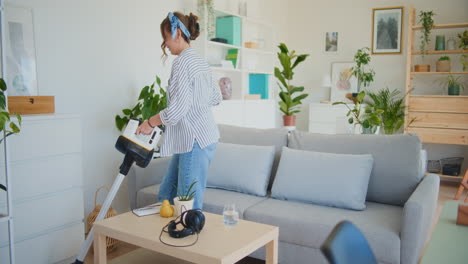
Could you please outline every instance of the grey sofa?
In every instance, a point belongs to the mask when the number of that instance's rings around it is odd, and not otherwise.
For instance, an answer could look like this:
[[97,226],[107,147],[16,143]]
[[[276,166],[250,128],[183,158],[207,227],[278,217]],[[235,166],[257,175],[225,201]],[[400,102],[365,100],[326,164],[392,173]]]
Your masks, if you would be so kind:
[[[424,176],[424,161],[421,152],[421,144],[418,138],[412,135],[325,135],[294,131],[290,133],[284,129],[254,129],[220,125],[221,142],[246,145],[275,146],[276,154],[271,174],[268,190],[271,190],[281,155],[281,149],[285,146],[294,149],[333,153],[352,154],[372,154],[374,161],[366,196],[366,210],[356,211],[295,201],[274,199],[269,196],[261,197],[225,190],[208,188],[205,193],[204,211],[222,214],[223,204],[235,202],[238,207],[242,219],[279,226],[279,262],[288,264],[311,263],[327,263],[320,250],[320,246],[338,222],[345,219],[353,222],[363,231],[380,263],[395,263],[410,264],[417,263],[430,229],[436,206],[439,188],[439,177],[432,174]],[[134,166],[128,177],[129,196],[132,209],[156,202],[159,185],[167,169],[169,158],[154,160],[146,170]],[[264,250],[258,250],[251,256],[264,259]]]

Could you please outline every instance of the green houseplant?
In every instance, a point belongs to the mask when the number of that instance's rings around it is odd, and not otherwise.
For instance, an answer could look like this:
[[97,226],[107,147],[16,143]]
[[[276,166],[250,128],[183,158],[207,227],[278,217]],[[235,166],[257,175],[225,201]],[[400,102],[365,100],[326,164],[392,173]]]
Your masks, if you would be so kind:
[[288,48],[283,42],[277,47],[281,50],[277,54],[282,67],[282,71],[277,67],[274,68],[275,77],[279,80],[278,85],[280,89],[279,95],[280,99],[279,103],[280,111],[284,114],[283,118],[285,126],[295,126],[295,114],[300,112],[301,101],[309,95],[301,92],[305,91],[303,86],[299,87],[291,84],[294,74],[293,70],[302,62],[305,61],[309,54],[305,54],[297,55],[294,49],[291,53]]
[[446,56],[441,56],[436,63],[436,72],[450,72],[451,70],[451,64],[450,57]]
[[[184,211],[193,209],[194,198],[196,191],[194,187],[197,182],[198,181],[194,180],[186,191],[182,190],[184,189],[179,189],[177,186],[173,185],[176,190],[177,194],[177,195],[174,199],[175,214],[177,215],[181,215]],[[184,186],[183,181],[182,179],[181,182],[181,186]]]
[[365,103],[373,108],[382,110],[381,119],[381,123],[380,125],[383,129],[383,133],[388,134],[394,134],[398,132],[403,125],[405,120],[405,111],[404,98],[399,90],[390,91],[387,87],[377,92],[368,92],[367,94],[368,98],[366,98]]
[[[459,33],[458,36],[460,42],[459,44],[459,48],[466,50],[468,49],[468,30],[466,30],[462,33]],[[465,52],[464,54],[462,54],[460,58],[460,62],[461,62],[463,67],[463,71],[465,71],[467,70],[468,60],[468,56]]]
[[356,53],[354,57],[354,61],[357,65],[352,68],[352,73],[358,80],[358,93],[360,92],[361,88],[361,86],[366,87],[370,85],[370,84],[374,79],[375,73],[372,69],[368,70],[366,68],[370,61],[371,61],[371,57],[369,53],[369,49],[368,47],[364,47],[364,48],[359,49]]
[[[434,17],[435,13],[432,11],[420,11],[419,16],[419,21],[423,28],[422,33],[420,37],[421,42],[419,47],[421,52],[422,58],[424,61],[424,57],[427,53],[427,48],[429,44],[431,31],[434,25],[433,15]],[[415,71],[418,72],[429,72],[430,70],[430,65],[425,64],[421,65],[417,64],[419,65],[415,65]]]
[[349,124],[354,124],[356,129],[361,129],[361,134],[371,134],[378,133],[378,130],[381,124],[383,110],[367,105],[363,110],[363,102],[366,95],[366,91],[360,91],[356,97],[353,107],[351,107],[345,102],[334,102],[333,105],[337,105],[341,104],[346,106],[349,110],[347,114]]
[[442,82],[447,85],[448,91],[448,95],[460,95],[460,91],[464,89],[464,84],[460,81],[461,77],[462,76],[455,77],[451,74]]
[[[12,121],[10,113],[6,110],[6,97],[5,93],[7,89],[7,85],[3,78],[0,78],[0,130],[3,134],[3,136],[0,140],[1,144],[7,137],[20,132],[21,125],[22,119],[20,115],[15,113],[14,115],[16,116],[17,122]],[[0,183],[0,189],[7,191],[7,187]]]
[[[162,110],[166,108],[167,104],[167,100],[166,91],[162,87],[160,78],[156,75],[156,80],[151,85],[143,87],[140,93],[137,104],[131,109],[127,108],[122,110],[123,114],[122,116],[116,115],[115,120],[115,124],[119,131],[123,129],[130,119],[138,119],[145,120],[154,115],[158,114]],[[156,91],[155,84],[157,84],[159,88],[159,91]]]

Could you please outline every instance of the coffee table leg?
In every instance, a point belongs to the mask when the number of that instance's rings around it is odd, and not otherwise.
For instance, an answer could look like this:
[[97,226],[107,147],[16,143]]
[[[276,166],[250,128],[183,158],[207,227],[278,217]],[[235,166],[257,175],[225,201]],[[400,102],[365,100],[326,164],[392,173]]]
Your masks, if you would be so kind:
[[106,236],[103,235],[95,232],[94,235],[95,235],[94,240],[94,263],[97,264],[106,264],[107,259],[106,252]]
[[266,244],[266,264],[277,264],[278,262],[278,238],[275,238],[275,239]]

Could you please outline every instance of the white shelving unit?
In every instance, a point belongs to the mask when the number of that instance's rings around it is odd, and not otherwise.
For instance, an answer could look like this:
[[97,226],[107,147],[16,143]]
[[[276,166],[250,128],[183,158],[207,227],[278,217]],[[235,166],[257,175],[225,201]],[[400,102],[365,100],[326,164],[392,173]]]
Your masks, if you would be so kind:
[[[223,77],[229,77],[232,82],[232,94],[231,99],[223,101],[219,106],[214,108],[214,112],[215,118],[218,123],[249,127],[266,128],[271,128],[276,127],[276,117],[277,105],[274,99],[275,92],[277,89],[273,74],[274,67],[276,60],[276,54],[274,50],[276,45],[273,28],[273,26],[262,21],[220,9],[215,7],[214,13],[215,18],[220,17],[232,16],[240,18],[241,22],[241,46],[237,46],[229,44],[221,43],[209,40],[205,30],[196,42],[198,46],[194,46],[207,60],[212,67],[213,74],[219,79]],[[253,100],[245,99],[246,95],[250,94],[249,79],[249,74],[263,74],[268,75],[268,99]],[[227,53],[229,49],[238,49],[238,56],[236,68],[225,68],[221,67],[221,60],[225,60]],[[255,42],[259,44],[258,49],[244,47],[246,42]],[[206,29],[206,25],[201,27]]]

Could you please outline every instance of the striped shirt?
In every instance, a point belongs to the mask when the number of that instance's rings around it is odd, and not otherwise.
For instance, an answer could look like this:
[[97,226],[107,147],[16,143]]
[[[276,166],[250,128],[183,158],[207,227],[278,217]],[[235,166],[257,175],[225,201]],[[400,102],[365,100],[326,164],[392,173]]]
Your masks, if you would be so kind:
[[211,70],[207,62],[202,58],[191,48],[187,48],[180,53],[173,63],[169,85],[167,92],[167,107],[159,113],[162,122],[166,127],[164,138],[161,147],[161,156],[168,156],[172,154],[186,153],[192,151],[195,139],[202,149],[209,145],[218,141],[219,137],[219,132],[212,113],[211,107],[219,104],[222,99],[221,93],[213,78]]

